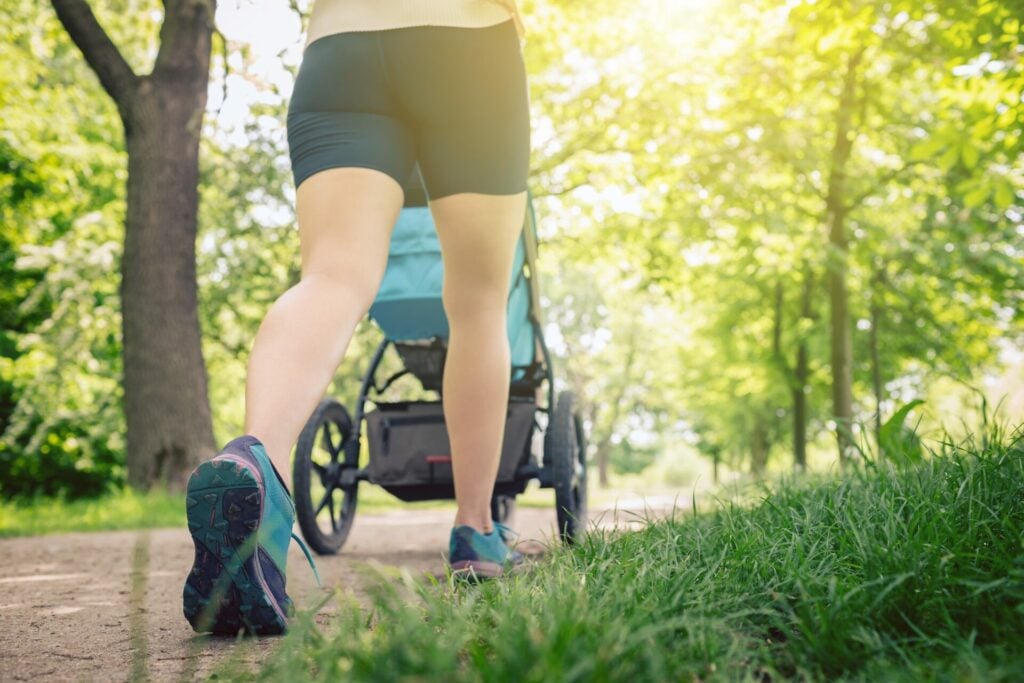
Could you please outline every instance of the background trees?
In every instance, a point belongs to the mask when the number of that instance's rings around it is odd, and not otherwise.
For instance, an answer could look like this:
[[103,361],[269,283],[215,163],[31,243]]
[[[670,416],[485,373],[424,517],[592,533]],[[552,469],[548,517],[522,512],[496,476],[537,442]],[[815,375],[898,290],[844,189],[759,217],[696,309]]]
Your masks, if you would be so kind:
[[[182,489],[191,468],[214,452],[206,372],[201,350],[198,310],[195,242],[197,231],[200,133],[206,105],[216,0],[164,0],[153,69],[141,76],[127,62],[85,0],[51,0],[56,15],[115,105],[124,130],[124,146],[127,157],[124,240],[120,263],[119,299],[121,312],[126,465],[129,482],[144,489],[159,481]],[[144,10],[149,8],[130,2],[121,9]]]
[[[586,399],[593,459],[605,474],[641,469],[659,457],[707,458],[756,473],[778,466],[821,466],[837,455],[856,458],[865,446],[877,451],[878,427],[908,399],[980,384],[1005,372],[1021,349],[1024,267],[1021,27],[1017,2],[939,3],[925,1],[703,2],[601,0],[585,4],[538,0],[524,3],[534,128],[533,190],[541,223],[544,302],[560,376]],[[0,481],[5,492],[93,490],[124,475],[125,449],[121,392],[134,386],[119,328],[131,308],[119,293],[126,154],[113,107],[48,8],[22,0],[0,0],[8,39],[2,43],[0,166],[0,320]],[[253,11],[243,4],[218,16],[226,41],[212,58],[214,81],[201,135],[201,163],[185,185],[198,187],[197,233],[171,238],[182,264],[193,247],[196,288],[198,337],[174,348],[195,348],[185,377],[194,390],[211,396],[215,441],[228,439],[241,426],[241,383],[250,342],[267,305],[297,277],[297,253],[283,125],[289,82],[301,50],[296,16],[293,46],[280,55],[231,35],[229,11]],[[143,0],[96,4],[103,25],[136,73],[144,72],[173,28]],[[333,389],[344,398],[376,332],[364,328]],[[199,398],[197,422],[164,416],[165,424],[195,424],[195,444],[210,442]],[[261,6],[263,12],[309,9],[307,2]],[[164,329],[143,306],[141,330]],[[194,112],[205,66],[192,79]],[[952,423],[965,416],[934,412],[929,419]],[[209,372],[209,390],[199,387],[202,357]],[[170,401],[139,397],[148,410]],[[151,297],[140,283],[124,292]],[[168,367],[138,370],[149,379]]]

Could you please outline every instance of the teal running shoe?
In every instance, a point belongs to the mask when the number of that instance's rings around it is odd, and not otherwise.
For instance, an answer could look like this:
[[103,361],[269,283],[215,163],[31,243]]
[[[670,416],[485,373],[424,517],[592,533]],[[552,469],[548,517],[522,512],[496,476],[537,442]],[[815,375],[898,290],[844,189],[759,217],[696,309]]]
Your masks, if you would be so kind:
[[484,535],[469,525],[461,525],[453,528],[450,535],[448,563],[454,575],[465,578],[478,579],[499,578],[523,561],[523,555],[508,546],[516,535],[506,526],[494,522],[495,529],[490,533]]
[[194,564],[185,582],[183,593],[184,615],[196,632],[235,635],[241,632],[257,635],[271,635],[283,633],[294,608],[285,588],[287,552],[293,536],[303,549],[319,584],[319,577],[308,550],[292,531],[296,511],[290,493],[271,462],[262,443],[248,434],[230,442],[213,459],[199,465],[192,474],[187,485],[187,506],[188,526],[195,548]]

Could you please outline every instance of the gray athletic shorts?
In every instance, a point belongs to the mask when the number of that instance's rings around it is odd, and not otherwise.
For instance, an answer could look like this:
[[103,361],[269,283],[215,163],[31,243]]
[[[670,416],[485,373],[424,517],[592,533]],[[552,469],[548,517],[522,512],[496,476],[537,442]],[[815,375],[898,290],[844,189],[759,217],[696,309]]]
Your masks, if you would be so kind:
[[526,189],[530,147],[529,104],[524,64],[515,25],[512,20],[489,27],[473,28],[424,26],[380,31],[338,33],[317,38],[305,50],[289,106],[287,121],[288,142],[296,187],[319,170],[342,167],[360,167],[381,170],[405,187],[417,162],[430,199],[466,192],[501,195],[518,194]]

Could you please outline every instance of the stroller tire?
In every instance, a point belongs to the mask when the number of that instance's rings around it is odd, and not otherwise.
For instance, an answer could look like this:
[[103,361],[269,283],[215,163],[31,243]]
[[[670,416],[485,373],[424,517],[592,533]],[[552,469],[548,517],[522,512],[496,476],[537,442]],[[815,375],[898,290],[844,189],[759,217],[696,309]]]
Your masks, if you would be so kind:
[[342,486],[341,477],[344,470],[358,467],[358,448],[350,448],[350,439],[359,439],[346,408],[332,398],[325,398],[314,411],[301,432],[297,442],[293,466],[293,495],[298,523],[308,545],[317,553],[323,555],[337,553],[347,539],[354,517],[357,500],[358,480],[353,480],[349,486]]
[[574,393],[566,391],[559,394],[545,434],[545,460],[552,468],[552,479],[555,491],[557,523],[560,536],[564,543],[571,544],[579,540],[586,526],[586,441],[581,418],[576,410]]

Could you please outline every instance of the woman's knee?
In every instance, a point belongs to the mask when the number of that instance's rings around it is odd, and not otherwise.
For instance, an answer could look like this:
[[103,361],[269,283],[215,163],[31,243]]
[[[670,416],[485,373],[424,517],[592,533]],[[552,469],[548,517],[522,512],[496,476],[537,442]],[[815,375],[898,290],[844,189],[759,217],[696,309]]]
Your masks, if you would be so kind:
[[358,271],[330,268],[312,269],[304,269],[299,285],[317,292],[319,298],[339,302],[339,309],[344,301],[348,306],[354,306],[364,314],[372,305],[380,284],[382,273],[373,272],[363,269]]
[[475,286],[466,284],[452,285],[446,284],[443,291],[443,304],[448,320],[454,324],[463,322],[484,321],[503,324],[507,313],[508,287],[490,283],[479,283]]

